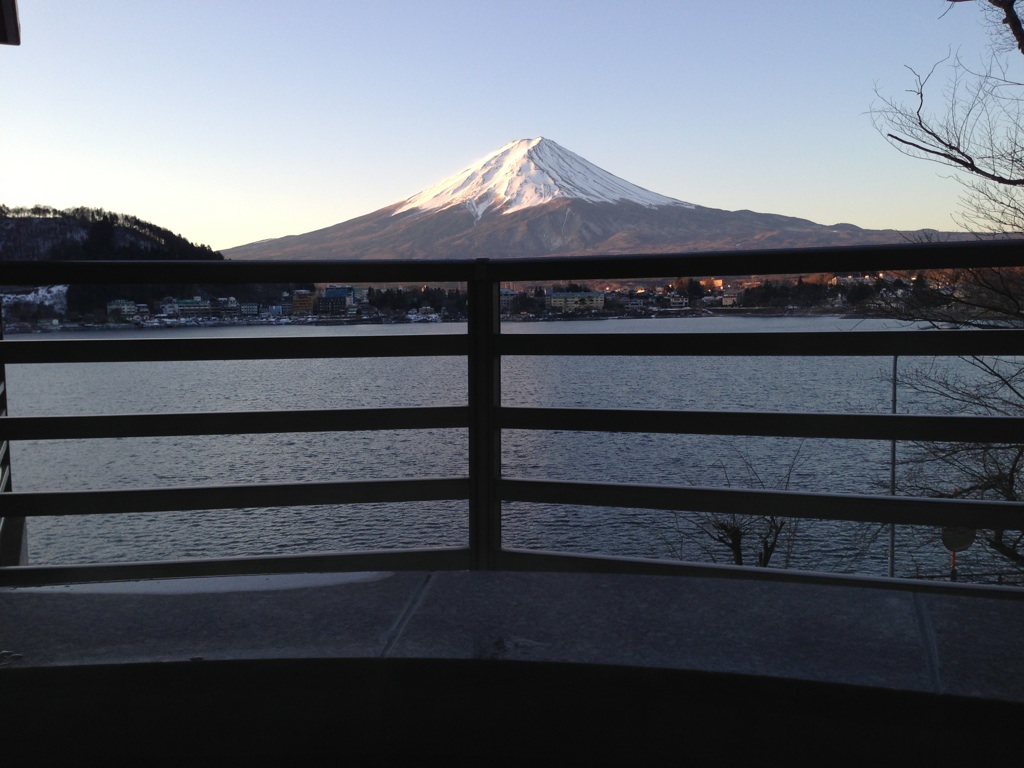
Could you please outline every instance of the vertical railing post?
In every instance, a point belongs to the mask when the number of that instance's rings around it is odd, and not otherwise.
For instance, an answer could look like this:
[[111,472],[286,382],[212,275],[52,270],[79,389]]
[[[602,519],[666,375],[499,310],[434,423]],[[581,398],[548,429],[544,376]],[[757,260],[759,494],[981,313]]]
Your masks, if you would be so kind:
[[474,265],[472,277],[467,285],[469,350],[468,359],[468,400],[470,419],[468,440],[470,489],[469,512],[469,532],[472,566],[475,570],[496,568],[497,555],[501,547],[501,507],[496,488],[501,469],[500,431],[497,425],[497,409],[501,403],[500,380],[500,359],[496,346],[496,337],[500,330],[498,284],[491,278],[488,259],[478,259]]
[[[895,523],[890,523],[888,542],[888,576],[892,579],[895,575],[895,565],[896,527]],[[897,412],[898,356],[894,354],[892,364],[891,387],[891,412],[894,416]],[[890,445],[890,496],[896,496],[896,460],[897,442],[893,438]]]
[[[25,519],[21,517],[4,517],[2,494],[12,491],[11,472],[10,444],[8,440],[0,440],[0,567],[27,563],[27,543],[25,533]],[[8,416],[8,399],[5,364],[0,360],[0,420]],[[3,342],[3,319],[0,313],[0,342]]]
[[[0,498],[0,567],[20,564],[27,561],[27,550],[24,531],[25,525],[24,518],[9,518],[4,516],[4,505]],[[0,43],[16,45],[20,45],[20,30],[16,6],[12,3],[4,3],[5,23],[4,34]],[[8,440],[0,440],[0,495],[11,491],[11,478],[10,445]],[[0,360],[0,418],[5,418],[8,412],[5,368],[4,363]],[[0,299],[0,343],[3,339],[3,316],[2,299]]]

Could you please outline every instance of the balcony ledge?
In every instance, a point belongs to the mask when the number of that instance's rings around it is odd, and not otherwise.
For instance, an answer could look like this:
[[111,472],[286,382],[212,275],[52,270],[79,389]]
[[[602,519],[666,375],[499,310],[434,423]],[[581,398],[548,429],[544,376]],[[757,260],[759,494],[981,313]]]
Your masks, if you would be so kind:
[[365,573],[224,577],[0,589],[0,614],[3,618],[0,691],[7,748],[27,747],[35,757],[79,755],[115,732],[124,756],[141,756],[170,731],[214,738],[225,756],[301,753],[343,733],[350,754],[381,759],[436,754],[467,756],[499,739],[515,739],[508,761],[560,733],[556,754],[650,757],[677,750],[682,729],[705,746],[720,738],[723,757],[753,758],[774,747],[808,755],[838,742],[869,757],[881,749],[910,758],[997,757],[1024,713],[1024,614],[1019,594],[1006,591],[946,592],[731,578],[525,572],[373,572]]

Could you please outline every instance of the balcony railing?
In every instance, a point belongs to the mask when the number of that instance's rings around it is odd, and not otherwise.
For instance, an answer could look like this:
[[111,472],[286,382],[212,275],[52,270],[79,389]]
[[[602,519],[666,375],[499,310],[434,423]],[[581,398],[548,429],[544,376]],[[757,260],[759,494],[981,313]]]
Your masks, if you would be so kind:
[[[965,266],[1014,267],[1024,264],[1024,252],[1016,242],[1002,242],[562,259],[362,262],[5,262],[3,282],[9,285],[93,284],[336,283],[459,283],[467,285],[469,314],[466,335],[356,337],[175,338],[0,340],[0,585],[114,578],[323,570],[398,569],[516,569],[687,572],[692,564],[517,550],[502,543],[502,503],[521,502],[783,516],[843,521],[1016,530],[1024,528],[1022,504],[994,501],[523,479],[501,474],[502,430],[563,430],[827,438],[858,440],[1021,443],[1024,417],[864,415],[510,407],[501,405],[501,358],[520,355],[687,356],[925,356],[989,355],[1024,356],[1024,330],[860,333],[718,334],[501,334],[498,285],[519,282],[743,275],[773,273],[913,271]],[[2,365],[93,362],[403,357],[457,356],[466,358],[468,388],[465,406],[82,416],[8,416]],[[10,445],[12,441],[388,429],[467,429],[466,475],[439,478],[226,485],[148,489],[19,492],[11,471]],[[468,501],[468,539],[464,547],[83,566],[31,566],[24,562],[26,519],[35,516],[109,514],[375,502],[426,502],[436,500]]]

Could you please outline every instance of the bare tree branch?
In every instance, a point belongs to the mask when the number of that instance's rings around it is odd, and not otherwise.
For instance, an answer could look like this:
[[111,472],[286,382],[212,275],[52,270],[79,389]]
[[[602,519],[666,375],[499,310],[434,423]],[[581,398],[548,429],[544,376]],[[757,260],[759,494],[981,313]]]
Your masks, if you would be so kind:
[[[1024,55],[1024,26],[1015,8],[1016,0],[988,0],[990,5],[1004,12],[1004,16],[1002,23],[1006,25],[1016,42],[1019,51]],[[953,2],[960,0],[950,0]]]
[[[979,0],[980,9],[987,11],[993,24],[990,57],[983,68],[968,67],[958,55],[941,60],[924,76],[910,68],[915,80],[907,102],[881,96],[871,115],[880,134],[901,153],[949,166],[957,172],[954,178],[964,187],[958,224],[977,234],[1024,234],[1024,84],[1009,75],[1012,58],[1024,53],[1024,29],[1015,0]],[[984,328],[1024,327],[1024,268],[996,269],[973,267],[917,275],[912,290],[890,294],[887,309],[893,317]],[[902,461],[905,472],[903,492],[951,498],[979,498],[1018,502],[1024,498],[1024,444],[996,445],[981,443],[914,443]],[[907,371],[899,379],[900,387],[919,394],[946,413],[1024,416],[1024,360],[1012,357],[968,357],[959,371],[947,364]],[[1024,530],[1013,535],[999,529],[982,536],[988,547],[1019,569],[1024,563]],[[936,109],[931,82],[941,69],[950,76]],[[951,5],[967,0],[947,0]]]

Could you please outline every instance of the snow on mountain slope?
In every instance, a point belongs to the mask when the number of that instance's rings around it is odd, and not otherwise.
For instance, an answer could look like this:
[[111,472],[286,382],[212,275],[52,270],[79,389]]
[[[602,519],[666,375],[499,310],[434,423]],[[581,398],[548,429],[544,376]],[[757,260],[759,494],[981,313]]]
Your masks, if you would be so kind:
[[505,214],[563,198],[612,203],[631,202],[648,207],[678,205],[693,208],[691,204],[651,192],[613,175],[550,140],[540,137],[510,142],[475,165],[469,167],[408,199],[396,209],[395,214],[412,211],[437,211],[459,205],[466,206],[477,220],[489,209]]

